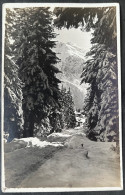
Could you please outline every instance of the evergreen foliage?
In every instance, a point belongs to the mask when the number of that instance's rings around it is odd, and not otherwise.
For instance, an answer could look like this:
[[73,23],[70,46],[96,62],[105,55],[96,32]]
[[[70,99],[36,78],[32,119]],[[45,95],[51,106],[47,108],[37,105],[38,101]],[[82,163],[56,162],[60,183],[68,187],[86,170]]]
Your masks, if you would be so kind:
[[[23,118],[24,120],[24,127],[23,136],[26,137],[33,136],[37,134],[47,134],[50,132],[59,131],[63,128],[75,128],[75,121],[74,106],[70,90],[66,92],[66,90],[62,86],[61,93],[58,86],[60,82],[56,77],[56,74],[60,72],[54,65],[57,63],[58,59],[52,49],[55,45],[55,42],[51,40],[56,36],[53,31],[52,20],[52,15],[48,8],[15,8],[13,9],[7,9],[5,32],[5,58],[4,62],[5,66],[4,70],[5,74],[4,81],[5,79],[5,132],[9,134],[9,140],[11,140],[15,137],[21,137],[23,128]],[[78,28],[80,25],[82,30],[90,31],[91,27],[94,31],[92,41],[93,46],[88,54],[89,58],[85,63],[81,77],[81,82],[89,83],[88,93],[86,97],[84,108],[87,119],[87,134],[90,139],[105,141],[118,141],[118,120],[118,84],[117,61],[117,42],[116,19],[116,12],[115,7],[106,7],[102,8],[55,8],[54,13],[58,16],[54,24],[59,28],[65,27],[68,28],[73,27]]]
[[24,121],[23,120],[22,101],[22,93],[21,86],[22,88],[22,83],[18,76],[19,67],[16,65],[14,59],[15,51],[13,51],[13,49],[11,41],[11,35],[13,32],[14,31],[12,27],[13,23],[12,19],[13,15],[13,13],[9,11],[9,9],[8,8],[6,16],[5,35],[5,46],[4,65],[4,111],[4,133],[8,135],[7,137],[7,141],[11,141],[14,137],[18,138],[22,137],[23,125]]
[[50,39],[55,38],[55,34],[53,32],[51,11],[50,13],[49,8],[29,8],[21,9],[16,8],[12,10],[8,10],[8,24],[11,20],[11,33],[9,36],[14,40],[14,44],[12,44],[12,48],[15,53],[14,60],[15,66],[19,67],[18,68],[18,75],[23,84],[22,86],[23,100],[22,99],[23,105],[24,129],[23,136],[25,137],[34,136],[34,128],[35,128],[41,125],[41,121],[43,121],[42,125],[48,130],[46,124],[49,119],[49,115],[53,112],[53,107],[55,110],[59,108],[58,101],[60,94],[58,86],[59,81],[55,76],[59,71],[54,65],[58,60],[55,53],[51,50],[55,46],[55,42]]
[[57,58],[55,53],[50,49],[55,46],[55,42],[50,40],[55,37],[55,34],[53,33],[51,13],[49,12],[48,8],[27,8],[29,9],[22,10],[22,14],[19,9],[20,18],[24,17],[23,18],[23,23],[22,27],[23,29],[21,37],[24,37],[24,42],[20,41],[20,47],[22,47],[22,55],[18,58],[17,62],[20,67],[20,77],[25,85],[24,84],[23,91],[23,97],[24,125],[24,137],[33,136],[34,123],[40,124],[42,120],[46,121],[47,118],[50,118],[49,115],[54,112],[53,107],[56,109],[58,106],[59,91],[58,84],[60,81],[56,78],[55,74],[60,71],[53,65],[57,63]]
[[[102,141],[116,141],[116,137],[118,137],[117,132],[118,134],[118,97],[117,72],[116,57],[110,50],[106,50],[104,46],[101,47],[99,52],[95,46],[94,47],[97,61],[96,62],[94,56],[93,59],[87,61],[83,70],[81,77],[83,77],[82,82],[88,82],[92,85],[91,86],[88,91],[88,94],[85,101],[86,101],[84,108],[87,115],[87,119],[88,129],[89,127],[88,135],[90,138],[94,138],[94,140],[98,139]],[[87,55],[90,55],[91,51],[90,53]],[[104,59],[102,62],[102,58]],[[93,74],[96,73],[96,75]]]
[[[6,28],[5,59],[5,110],[8,110],[5,113],[5,125],[9,124],[6,128],[12,128],[9,130],[7,130],[12,138],[17,137],[26,137],[39,136],[46,135],[53,132],[60,132],[62,128],[61,122],[63,119],[62,115],[64,115],[62,111],[64,111],[60,102],[62,95],[59,89],[58,85],[60,82],[60,80],[56,78],[56,74],[60,72],[54,65],[59,61],[52,49],[55,45],[55,43],[52,39],[56,36],[53,31],[52,20],[52,15],[48,8],[15,8],[13,9],[7,9]],[[73,109],[73,102],[70,91],[66,95],[68,105],[62,105],[67,107],[66,114],[67,120],[66,127],[74,127],[75,123]],[[10,124],[13,119],[12,126]],[[8,124],[7,119],[10,120]]]
[[63,128],[74,128],[76,123],[75,112],[74,108],[74,104],[70,90],[70,87],[68,91],[66,91],[66,90],[62,85],[61,93],[62,95],[60,100],[61,108],[61,115],[60,120],[62,129]]
[[94,30],[93,35],[91,42],[93,46],[88,54],[89,58],[85,63],[81,77],[82,78],[81,82],[90,83],[87,94],[84,107],[87,118],[87,133],[89,138],[94,140],[109,141],[118,141],[118,125],[119,127],[118,118],[118,86],[117,63],[117,42],[116,19],[116,7],[103,7],[101,8],[55,8],[54,12],[58,18],[55,21],[55,25],[59,28],[65,27],[68,28],[74,27],[77,28],[81,25],[81,30],[85,30],[88,31],[92,28]]
[[74,108],[74,104],[70,90],[70,87],[68,91],[67,92],[67,93],[65,97],[66,107],[66,124],[67,128],[74,128],[75,126],[76,121],[75,116]]

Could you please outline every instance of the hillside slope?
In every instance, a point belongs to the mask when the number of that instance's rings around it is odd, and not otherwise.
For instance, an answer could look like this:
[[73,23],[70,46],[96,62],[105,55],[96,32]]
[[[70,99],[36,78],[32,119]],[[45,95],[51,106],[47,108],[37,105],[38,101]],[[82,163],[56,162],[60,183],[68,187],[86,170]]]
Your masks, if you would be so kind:
[[58,42],[56,46],[55,51],[56,52],[58,57],[61,61],[56,65],[58,67],[62,73],[60,73],[56,76],[62,81],[61,85],[62,85],[68,89],[70,87],[74,102],[76,108],[81,108],[81,107],[83,104],[86,93],[86,89],[88,85],[84,83],[85,84],[80,85],[81,79],[80,77],[81,75],[84,64],[85,58],[85,53],[83,50],[76,46],[70,43],[64,44],[66,43]]

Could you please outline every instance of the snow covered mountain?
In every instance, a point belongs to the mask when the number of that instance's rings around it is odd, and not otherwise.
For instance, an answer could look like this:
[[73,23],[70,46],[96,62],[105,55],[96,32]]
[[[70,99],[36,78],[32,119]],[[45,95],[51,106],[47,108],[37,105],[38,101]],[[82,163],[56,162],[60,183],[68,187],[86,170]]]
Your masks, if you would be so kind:
[[55,51],[57,54],[57,56],[61,61],[56,65],[62,73],[60,73],[56,76],[62,81],[61,85],[62,85],[68,89],[70,87],[72,95],[74,100],[75,106],[75,108],[82,108],[83,106],[83,104],[86,93],[87,84],[84,84],[80,85],[81,78],[80,78],[84,64],[85,58],[85,51],[73,44],[68,42],[69,43],[66,43],[58,42],[56,46]]

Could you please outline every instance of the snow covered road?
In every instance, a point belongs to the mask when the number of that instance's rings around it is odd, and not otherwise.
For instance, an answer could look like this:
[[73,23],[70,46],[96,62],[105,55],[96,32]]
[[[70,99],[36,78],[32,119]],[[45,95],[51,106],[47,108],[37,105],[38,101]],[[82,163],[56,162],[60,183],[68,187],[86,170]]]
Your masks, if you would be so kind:
[[[115,153],[110,150],[111,143],[101,143],[93,142],[87,139],[81,132],[77,131],[77,133],[73,131],[67,131],[67,135],[70,135],[68,139],[66,140],[65,145],[68,147],[60,152],[58,152],[50,159],[49,159],[34,172],[27,177],[18,187],[26,187],[30,188],[35,187],[33,188],[40,187],[114,187],[119,186],[119,173],[118,160]],[[64,132],[63,137],[66,132]]]
[[[43,154],[40,149],[38,145],[34,148],[33,144],[32,156],[37,154],[34,153],[34,149],[36,150],[38,155],[44,156],[44,161],[40,161],[42,159],[39,159],[39,166],[35,169],[29,170],[28,174],[23,175],[19,182],[14,184],[14,187],[22,188],[53,187],[96,187],[120,187],[120,181],[119,160],[118,156],[113,150],[112,152],[111,147],[112,143],[96,142],[91,141],[86,138],[84,134],[82,129],[75,130],[71,129],[61,132],[63,133],[56,133],[49,135],[47,141],[50,145],[44,147],[44,155]],[[58,142],[65,146],[60,149],[56,148],[53,144],[52,140],[54,140],[54,143]],[[46,150],[47,147],[54,147],[54,153],[52,152],[53,155],[46,158],[48,151],[51,155],[51,150]],[[25,148],[25,152],[31,149],[31,147]],[[25,167],[21,167],[24,168],[29,165],[23,162]],[[34,165],[37,164],[37,160],[35,159]],[[12,158],[10,155],[10,160]],[[14,152],[12,152],[14,156]],[[21,177],[21,170],[20,175]],[[7,185],[10,186],[10,184]]]

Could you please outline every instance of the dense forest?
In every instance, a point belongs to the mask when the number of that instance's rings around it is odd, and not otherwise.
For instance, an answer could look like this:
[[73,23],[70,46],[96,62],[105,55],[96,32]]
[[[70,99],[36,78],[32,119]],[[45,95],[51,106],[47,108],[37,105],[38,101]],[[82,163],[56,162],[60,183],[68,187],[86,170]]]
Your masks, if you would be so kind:
[[81,30],[86,31],[93,29],[93,37],[91,40],[92,46],[91,50],[86,55],[90,57],[83,65],[83,70],[81,73],[81,83],[85,82],[89,84],[89,88],[87,90],[87,95],[84,104],[84,111],[86,118],[86,133],[89,138],[96,141],[118,141],[118,129],[119,124],[118,111],[118,85],[117,62],[117,42],[116,19],[116,11],[114,7],[88,8],[55,8],[53,13],[57,16],[54,21],[54,25],[52,25],[53,21],[52,13],[46,8],[21,8],[7,9],[6,15],[5,34],[5,45],[4,68],[5,75],[4,80],[5,88],[4,92],[5,102],[5,126],[5,133],[9,133],[8,141],[11,141],[15,137],[30,137],[40,135],[46,135],[53,132],[59,132],[64,128],[74,128],[76,123],[74,105],[70,89],[68,91],[62,86],[61,90],[58,85],[62,82],[55,76],[61,71],[55,66],[59,60],[53,50],[57,42],[53,41],[56,36],[54,32],[54,28],[77,28],[81,27]]

